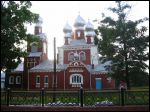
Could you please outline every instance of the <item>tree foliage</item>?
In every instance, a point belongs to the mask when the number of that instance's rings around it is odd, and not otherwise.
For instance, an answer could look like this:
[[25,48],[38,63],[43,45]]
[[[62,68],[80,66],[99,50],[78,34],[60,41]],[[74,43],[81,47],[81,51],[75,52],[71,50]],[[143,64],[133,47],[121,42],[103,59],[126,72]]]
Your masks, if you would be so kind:
[[[105,17],[104,13],[103,15],[103,19],[101,22],[101,26],[100,24],[96,30],[96,32],[97,36],[94,38],[98,38],[94,40],[98,43],[98,49],[99,53],[103,56],[99,59],[103,62],[110,60],[112,62],[111,66],[105,66],[111,71],[111,75],[119,82],[121,80],[125,80],[127,83],[128,88],[130,88],[130,83],[132,84],[136,82],[137,81],[131,82],[134,76],[135,78],[135,74],[146,74],[145,71],[148,67],[149,66],[145,64],[145,61],[149,60],[149,52],[147,51],[147,47],[149,47],[149,35],[146,35],[147,27],[143,26],[142,25],[139,29],[138,26],[140,24],[150,19],[145,17],[145,18],[138,20],[134,21],[130,20],[127,20],[127,11],[131,10],[131,6],[127,4],[125,3],[127,2],[116,1],[117,7],[109,8],[108,9],[114,13],[117,14],[118,18],[119,19],[115,20],[111,17]],[[99,40],[98,36],[100,36]]]
[[29,34],[27,34],[27,30],[25,26],[25,24],[30,24],[38,22],[38,19],[39,15],[31,12],[29,9],[32,5],[30,1],[16,1],[18,2],[12,1],[1,1],[1,69],[3,65],[4,66],[8,69],[14,69],[18,64],[21,61],[20,58],[25,56],[28,53],[20,47],[20,46],[24,44],[23,40],[24,41],[29,41],[33,40],[33,35]]

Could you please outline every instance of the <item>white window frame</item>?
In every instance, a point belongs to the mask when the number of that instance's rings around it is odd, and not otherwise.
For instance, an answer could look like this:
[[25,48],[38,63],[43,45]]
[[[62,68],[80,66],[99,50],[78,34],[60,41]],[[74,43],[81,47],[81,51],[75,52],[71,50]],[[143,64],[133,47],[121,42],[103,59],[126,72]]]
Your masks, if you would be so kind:
[[10,76],[9,79],[9,84],[14,84],[14,76]]
[[32,53],[37,52],[38,52],[38,48],[36,44],[38,43],[34,42],[31,44],[31,52],[34,52]]
[[[45,76],[44,77],[44,87],[46,87],[47,89],[49,81],[48,75],[47,75]],[[47,79],[48,82],[46,82],[46,77]]]
[[[36,81],[35,84],[36,82],[36,87],[39,88],[40,86],[40,76],[38,74],[36,77]],[[38,80],[39,77],[39,82],[37,82]]]
[[16,76],[16,84],[21,84],[21,76]]
[[[70,52],[69,54],[68,52],[68,59],[69,61],[73,61],[74,59],[74,52]],[[71,60],[71,55],[73,55],[73,58]]]
[[70,77],[70,83],[72,86],[73,87],[81,87],[81,86],[83,83],[83,76],[80,74],[72,74]]
[[81,32],[79,31],[77,31],[77,37],[80,37],[81,36]]
[[[80,59],[81,61],[85,61],[86,60],[86,56],[84,51],[81,51],[79,54]],[[84,58],[85,59],[81,60],[81,54],[83,54]]]

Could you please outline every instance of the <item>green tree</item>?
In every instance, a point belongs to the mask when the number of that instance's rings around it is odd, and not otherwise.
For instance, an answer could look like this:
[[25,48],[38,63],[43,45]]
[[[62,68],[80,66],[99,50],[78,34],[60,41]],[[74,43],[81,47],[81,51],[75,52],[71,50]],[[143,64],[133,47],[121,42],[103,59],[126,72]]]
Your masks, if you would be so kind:
[[33,40],[33,35],[29,34],[27,34],[27,30],[25,26],[25,24],[30,24],[39,22],[38,21],[39,15],[31,12],[29,9],[32,5],[30,1],[16,1],[18,2],[12,1],[1,1],[1,70],[4,65],[8,70],[10,69],[14,69],[20,62],[21,61],[20,58],[26,56],[27,54],[26,50],[23,50],[20,46],[24,44],[24,40],[25,42],[29,41],[36,40],[36,38],[35,36]]
[[[102,19],[101,24],[96,30],[96,34],[97,34],[96,38],[96,43],[98,43],[98,49],[99,53],[103,56],[99,59],[103,62],[110,60],[111,60],[112,64],[110,66],[106,66],[107,69],[111,71],[110,75],[111,75],[116,79],[117,83],[119,83],[121,79],[122,80],[126,81],[127,85],[127,88],[130,89],[131,78],[133,79],[134,74],[138,73],[143,74],[145,74],[145,70],[149,67],[145,63],[149,58],[149,52],[147,52],[147,48],[149,45],[149,35],[144,35],[147,30],[147,29],[144,25],[139,28],[137,26],[146,21],[150,19],[146,18],[134,21],[130,20],[127,20],[127,15],[129,10],[130,11],[131,10],[131,6],[127,4],[125,3],[127,2],[116,1],[117,6],[112,8],[107,8],[118,16],[118,20],[115,20],[111,17],[106,17],[103,13],[103,21]],[[100,36],[100,39],[98,39],[98,36]]]

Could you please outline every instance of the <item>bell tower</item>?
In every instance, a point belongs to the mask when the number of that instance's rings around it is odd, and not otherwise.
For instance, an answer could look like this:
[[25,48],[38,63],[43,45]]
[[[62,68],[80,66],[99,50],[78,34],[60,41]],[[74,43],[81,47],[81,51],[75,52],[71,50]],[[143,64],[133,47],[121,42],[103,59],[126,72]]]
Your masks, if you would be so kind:
[[63,29],[63,31],[65,35],[64,36],[64,41],[65,39],[64,45],[68,45],[70,42],[72,38],[72,29],[70,25],[67,23],[69,22],[67,22]]
[[94,35],[95,37],[94,27],[89,20],[88,21],[85,27],[86,36],[86,40],[87,44],[93,44],[94,42]]
[[75,41],[76,40],[85,39],[84,36],[84,29],[85,21],[80,15],[80,13],[75,20],[74,27],[75,27],[74,36]]
[[34,30],[34,35],[35,35],[39,38],[39,42],[34,42],[28,43],[27,48],[28,53],[29,53],[28,57],[25,58],[26,68],[30,69],[31,68],[32,68],[37,65],[43,61],[48,59],[48,49],[47,49],[48,47],[47,42],[48,44],[47,39],[46,35],[42,32],[42,25],[43,21],[41,17],[39,17],[38,22],[39,23],[36,23]]

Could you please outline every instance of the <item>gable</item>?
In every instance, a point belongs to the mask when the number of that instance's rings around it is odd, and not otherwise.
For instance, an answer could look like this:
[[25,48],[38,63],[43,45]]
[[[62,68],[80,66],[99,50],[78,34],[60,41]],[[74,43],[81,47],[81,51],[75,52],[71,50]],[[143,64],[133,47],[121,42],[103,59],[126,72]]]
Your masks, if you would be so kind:
[[68,66],[69,67],[86,67],[84,63],[80,61],[72,61],[74,62],[70,62]]

